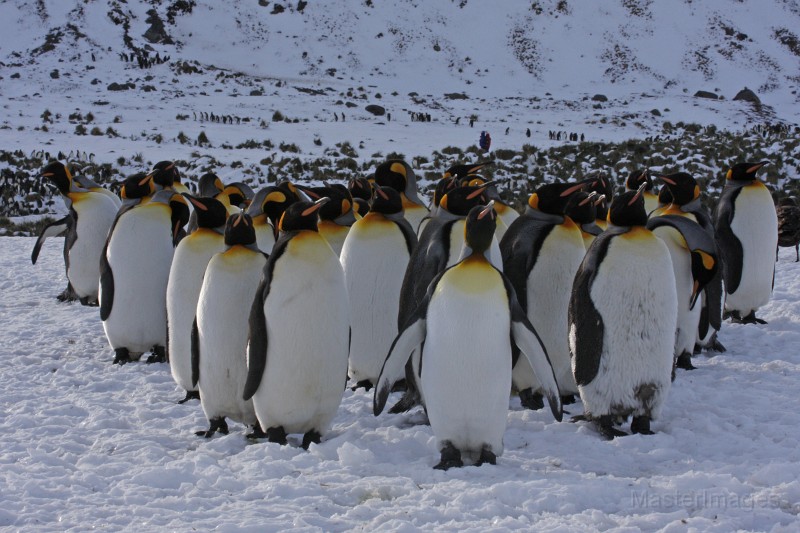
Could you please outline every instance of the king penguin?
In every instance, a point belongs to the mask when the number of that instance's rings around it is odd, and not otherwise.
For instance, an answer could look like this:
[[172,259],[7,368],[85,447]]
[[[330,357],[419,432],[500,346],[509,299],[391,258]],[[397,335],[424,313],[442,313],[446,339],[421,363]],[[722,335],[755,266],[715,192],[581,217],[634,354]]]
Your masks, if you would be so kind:
[[288,207],[279,224],[281,234],[267,262],[251,308],[249,322],[248,375],[243,394],[245,400],[252,398],[258,420],[271,442],[286,444],[288,433],[303,433],[303,447],[307,449],[311,443],[318,443],[327,430],[341,403],[347,378],[350,326],[348,298],[344,275],[339,259],[317,229],[318,210],[329,200],[323,198],[314,203],[299,201]]
[[580,227],[584,245],[587,250],[595,238],[603,231],[596,223],[596,218],[597,204],[605,200],[604,195],[599,195],[594,191],[587,193],[583,191],[579,191],[571,196],[565,209],[565,215],[570,217]]
[[100,274],[100,260],[106,237],[114,221],[117,212],[118,204],[107,195],[82,188],[75,183],[69,170],[63,163],[55,161],[47,165],[42,171],[41,175],[51,181],[59,190],[69,211],[68,220],[64,219],[43,234],[35,247],[32,257],[34,263],[43,239],[58,233],[66,232],[64,254],[68,282],[75,295],[83,305],[97,305]]
[[181,183],[181,178],[179,170],[173,161],[160,161],[154,165],[153,169],[149,173],[157,187],[157,190],[172,190],[179,193],[188,193],[189,191],[187,187]]
[[654,191],[654,186],[649,169],[636,169],[630,172],[625,183],[625,191],[636,191],[643,184],[645,184],[645,190],[643,194],[646,212],[650,214],[659,207],[658,196]]
[[401,194],[405,216],[414,230],[418,233],[420,223],[430,212],[418,195],[416,177],[412,168],[405,161],[397,159],[390,159],[377,166],[374,174],[375,184],[392,187]]
[[246,212],[252,219],[257,241],[258,248],[264,252],[271,253],[274,244],[278,237],[278,232],[277,228],[280,217],[289,206],[299,199],[296,193],[284,183],[263,188],[256,193]]
[[228,213],[222,203],[213,198],[196,198],[187,194],[183,195],[194,208],[198,228],[178,243],[172,260],[166,293],[167,317],[167,338],[166,355],[172,376],[178,386],[186,392],[186,397],[178,403],[184,403],[190,399],[200,399],[197,390],[192,383],[191,360],[191,332],[203,279],[207,264],[214,255],[224,249],[224,241],[223,234]]
[[228,434],[227,418],[252,427],[251,439],[265,436],[259,425],[251,399],[244,400],[241,394],[247,378],[247,352],[249,304],[258,286],[268,256],[256,247],[256,236],[251,218],[245,213],[229,216],[224,233],[225,250],[215,254],[208,263],[202,283],[197,306],[197,315],[192,329],[191,342],[192,382],[199,390],[202,408],[209,422],[209,429],[196,433],[207,438],[218,432]]
[[356,383],[355,388],[363,387],[369,390],[377,381],[385,356],[397,332],[397,319],[402,283],[409,259],[417,243],[417,235],[403,216],[402,201],[399,193],[392,188],[375,185],[375,197],[368,214],[353,224],[344,242],[340,258],[344,272],[349,297],[352,326],[349,360],[349,377]]
[[105,247],[100,257],[100,315],[108,341],[115,353],[114,364],[125,364],[147,351],[154,352],[148,362],[162,362],[166,360],[166,291],[174,249],[178,242],[182,228],[188,220],[189,212],[185,198],[174,191],[163,190],[158,192],[146,203],[123,205],[109,231]]
[[353,199],[347,187],[342,184],[326,184],[321,187],[295,187],[307,195],[312,202],[325,197],[330,199],[319,210],[318,232],[329,244],[335,253],[340,256],[345,239],[351,227],[356,220],[353,210]]
[[600,170],[591,172],[589,177],[594,177],[593,181],[587,179],[589,184],[586,190],[588,192],[596,192],[600,195],[604,196],[606,201],[597,205],[597,214],[596,224],[602,229],[607,228],[608,204],[614,196],[614,185],[606,174]]
[[503,435],[506,429],[512,361],[512,343],[519,347],[539,377],[555,418],[561,420],[562,412],[556,380],[544,346],[516,300],[515,292],[508,279],[491,263],[486,255],[494,237],[496,215],[491,201],[487,206],[477,206],[470,211],[466,220],[465,243],[460,261],[437,276],[431,284],[422,303],[409,318],[394,341],[386,358],[375,393],[373,411],[376,416],[382,412],[393,383],[402,376],[406,360],[417,346],[423,345],[421,366],[417,378],[424,393],[428,415],[441,457],[436,469],[464,466],[464,460],[476,465],[494,464],[503,451]]
[[733,321],[745,323],[766,323],[755,315],[756,311],[770,300],[773,286],[778,234],[777,214],[770,192],[756,174],[768,161],[735,164],[726,173],[726,182],[715,211],[714,224],[723,259],[726,294],[725,309]]
[[357,177],[349,179],[347,187],[351,194],[353,201],[353,208],[356,218],[363,217],[368,213],[372,199],[372,185],[368,179],[363,177]]
[[[586,181],[574,183],[551,183],[540,186],[530,196],[527,209],[509,228],[500,244],[504,271],[515,291],[521,308],[539,334],[552,362],[563,403],[572,403],[578,390],[572,375],[569,350],[567,343],[567,311],[572,283],[586,251],[580,227],[564,213],[571,196],[585,187]],[[544,406],[537,377],[525,358],[519,358],[513,370],[513,383],[523,406],[530,409],[538,409]]]

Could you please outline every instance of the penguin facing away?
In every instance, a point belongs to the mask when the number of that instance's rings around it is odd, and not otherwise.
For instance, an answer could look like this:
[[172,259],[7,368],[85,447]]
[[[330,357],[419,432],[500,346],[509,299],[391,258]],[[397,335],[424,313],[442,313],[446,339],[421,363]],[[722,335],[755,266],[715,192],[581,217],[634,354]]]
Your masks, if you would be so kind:
[[147,351],[154,352],[148,362],[162,362],[166,360],[166,291],[174,249],[180,238],[182,228],[188,220],[189,212],[185,198],[174,191],[163,190],[155,194],[147,203],[129,204],[121,209],[109,232],[105,248],[100,258],[100,315],[106,335],[115,354],[114,364],[125,364]]
[[389,186],[401,193],[405,217],[409,222],[416,233],[422,220],[430,213],[423,201],[419,198],[415,174],[412,168],[405,161],[397,159],[391,159],[377,166],[374,175],[375,183],[382,186]]
[[428,414],[441,456],[437,469],[463,466],[465,458],[476,465],[494,463],[503,450],[502,440],[507,421],[508,393],[511,384],[512,342],[521,349],[539,377],[555,418],[560,421],[562,414],[558,387],[546,352],[535,331],[516,301],[514,289],[501,271],[492,265],[486,255],[495,231],[495,212],[491,203],[473,208],[467,218],[464,252],[461,261],[438,275],[431,284],[423,301],[398,334],[385,361],[375,393],[373,409],[376,416],[382,412],[393,383],[402,376],[406,361],[414,348],[423,344],[422,359],[417,378],[424,392]]
[[777,214],[770,192],[756,174],[768,161],[751,163],[739,163],[731,167],[726,174],[726,181],[715,212],[714,224],[723,259],[725,284],[727,294],[725,308],[734,321],[745,323],[766,323],[755,315],[756,311],[768,302],[772,294],[778,234]]
[[344,392],[347,376],[350,329],[347,288],[339,259],[317,229],[317,212],[328,199],[324,198],[314,203],[299,201],[289,206],[279,223],[281,234],[265,266],[261,282],[255,294],[249,320],[248,375],[243,394],[245,400],[252,398],[258,420],[271,442],[286,444],[286,433],[303,433],[303,448],[319,442],[337,411]]
[[178,386],[186,391],[186,397],[178,402],[183,404],[190,399],[199,399],[199,394],[192,382],[191,351],[191,333],[204,276],[208,263],[214,255],[224,249],[224,239],[223,234],[228,213],[222,203],[213,198],[196,198],[188,194],[183,195],[194,208],[198,229],[180,241],[175,249],[166,290],[167,322],[167,337],[166,354],[172,376]]
[[409,259],[417,243],[417,237],[410,225],[403,216],[401,195],[392,188],[375,185],[375,196],[369,213],[354,223],[344,242],[340,258],[347,284],[352,322],[349,362],[349,377],[357,383],[354,388],[363,387],[369,390],[377,381],[385,356],[398,330],[397,321],[402,283]]
[[192,328],[191,349],[192,382],[199,390],[202,408],[209,422],[209,429],[197,432],[199,436],[210,437],[216,432],[228,434],[226,417],[254,428],[249,438],[259,438],[265,436],[258,423],[252,400],[244,400],[241,394],[247,378],[247,349],[249,304],[258,286],[268,256],[256,247],[256,236],[251,218],[245,213],[230,216],[226,224],[224,238],[226,249],[215,254],[208,263],[202,283],[197,306],[197,315]]

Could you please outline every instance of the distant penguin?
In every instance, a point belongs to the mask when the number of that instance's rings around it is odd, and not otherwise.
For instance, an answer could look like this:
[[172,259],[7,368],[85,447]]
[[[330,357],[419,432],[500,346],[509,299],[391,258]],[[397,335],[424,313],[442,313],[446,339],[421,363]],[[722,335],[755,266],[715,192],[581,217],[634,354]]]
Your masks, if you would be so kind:
[[714,224],[723,259],[725,283],[727,294],[725,308],[735,322],[750,323],[767,323],[755,315],[757,310],[768,302],[772,293],[778,235],[778,227],[776,210],[769,189],[756,177],[756,172],[769,162],[764,161],[752,163],[738,163],[728,170],[725,185],[715,211]]
[[100,315],[106,335],[115,354],[114,364],[124,364],[139,357],[143,352],[152,351],[149,362],[161,362],[166,360],[166,291],[174,249],[189,215],[188,207],[184,197],[173,191],[162,190],[155,194],[148,202],[123,206],[109,232],[105,248],[100,258]]
[[417,233],[421,221],[429,214],[428,209],[418,195],[416,177],[412,168],[405,161],[397,159],[390,159],[376,167],[374,178],[378,185],[391,187],[401,193],[405,217]]
[[318,232],[326,240],[337,255],[341,254],[343,244],[351,227],[356,220],[353,211],[353,201],[349,191],[344,184],[326,184],[321,187],[304,187],[296,186],[298,190],[303,191],[313,202],[327,196],[330,201],[326,202],[319,210]]
[[[47,237],[62,232],[66,233],[64,250],[67,278],[70,286],[83,305],[98,305],[98,285],[100,277],[99,264],[106,236],[115,219],[118,205],[107,195],[81,188],[74,181],[68,168],[62,163],[55,161],[43,168],[41,175],[51,181],[59,190],[69,211],[70,221],[63,220],[41,235],[41,242],[36,241],[39,248]],[[38,256],[36,245],[31,260]]]
[[280,217],[287,208],[298,199],[297,194],[284,184],[265,187],[258,191],[255,195],[247,210],[248,215],[252,218],[253,224],[256,234],[258,248],[264,252],[271,253],[273,246],[278,237],[278,232],[277,228]]
[[397,321],[402,283],[409,259],[417,243],[417,235],[403,216],[402,201],[399,193],[390,187],[375,186],[375,196],[369,213],[354,223],[344,242],[340,258],[348,291],[352,323],[349,362],[349,376],[355,383],[355,387],[363,387],[369,390],[377,381],[385,356],[398,330]]
[[625,183],[625,191],[636,191],[644,182],[645,188],[643,195],[645,202],[645,208],[648,214],[649,214],[659,207],[658,196],[654,191],[654,186],[649,169],[637,169],[630,172]]
[[[527,210],[509,228],[500,244],[504,273],[514,288],[521,307],[533,326],[538,332],[551,360],[563,402],[572,403],[578,390],[572,375],[569,348],[567,344],[567,311],[571,286],[586,251],[580,227],[564,213],[571,196],[585,187],[585,182],[572,183],[552,183],[539,186],[529,198]],[[544,407],[536,374],[524,358],[520,358],[513,369],[513,382],[523,406],[532,409]]]
[[276,243],[264,269],[262,280],[256,292],[249,318],[248,375],[243,395],[244,400],[252,399],[258,420],[270,441],[285,444],[288,433],[303,433],[303,447],[308,448],[311,443],[318,443],[328,428],[340,405],[346,383],[350,329],[347,288],[339,259],[317,229],[318,210],[329,200],[323,198],[314,203],[299,200],[286,210],[279,224],[281,235]]
[[227,214],[225,207],[215,198],[198,198],[184,194],[197,215],[198,228],[178,243],[171,264],[166,293],[167,319],[167,339],[166,354],[172,375],[177,385],[186,391],[186,397],[178,403],[183,403],[191,399],[200,399],[197,390],[192,383],[191,360],[191,334],[204,274],[208,263],[213,256],[224,249],[224,240],[223,235]]
[[535,331],[516,301],[514,290],[509,281],[490,261],[486,255],[494,237],[496,215],[491,202],[486,206],[477,206],[470,211],[466,221],[465,244],[460,261],[437,276],[432,282],[422,303],[409,318],[392,344],[375,391],[373,412],[376,416],[382,412],[393,383],[402,376],[406,360],[417,346],[424,345],[420,370],[417,378],[425,394],[427,412],[442,460],[433,468],[442,469],[464,466],[464,459],[475,465],[494,464],[503,451],[503,435],[507,424],[508,394],[511,385],[512,343],[518,346],[538,375],[554,416],[560,421],[562,414],[557,384],[546,352]]
[[228,434],[226,417],[254,428],[250,437],[263,437],[251,399],[244,400],[241,393],[247,378],[247,353],[249,305],[258,286],[267,258],[256,246],[256,237],[251,218],[245,213],[229,216],[224,235],[226,249],[214,255],[209,262],[203,280],[198,300],[196,319],[191,334],[192,368],[192,381],[199,390],[202,408],[209,422],[209,429],[196,433],[207,438],[218,432]]

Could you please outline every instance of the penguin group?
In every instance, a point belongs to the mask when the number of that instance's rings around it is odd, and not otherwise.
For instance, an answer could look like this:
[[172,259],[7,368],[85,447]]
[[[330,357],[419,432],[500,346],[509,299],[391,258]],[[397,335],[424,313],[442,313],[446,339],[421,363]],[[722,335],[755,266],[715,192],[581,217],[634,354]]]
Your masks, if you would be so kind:
[[[284,445],[294,441],[306,449],[324,439],[347,388],[371,391],[375,417],[381,414],[393,392],[403,392],[390,410],[399,414],[421,405],[433,431],[440,457],[435,469],[495,463],[502,452],[510,395],[517,394],[523,408],[538,410],[547,402],[555,419],[561,421],[565,405],[580,402],[584,412],[571,420],[588,422],[606,439],[629,434],[620,428],[630,418],[630,433],[651,434],[678,369],[693,369],[692,356],[703,350],[725,351],[717,336],[724,318],[741,323],[764,323],[755,314],[771,297],[778,232],[777,215],[768,189],[756,174],[768,162],[736,163],[725,173],[726,185],[713,214],[705,205],[698,181],[686,172],[632,171],[619,192],[608,174],[595,171],[573,180],[543,184],[531,192],[521,214],[486,175],[489,162],[451,165],[430,190],[430,204],[422,200],[413,168],[401,159],[389,159],[367,176],[313,187],[285,181],[254,191],[244,183],[225,184],[212,172],[199,177],[196,196],[189,193],[174,162],[164,161],[123,181],[118,196],[54,160],[40,173],[61,192],[70,214],[42,230],[31,257],[34,264],[47,238],[65,233],[64,254],[68,287],[59,297],[97,306],[116,364],[126,364],[149,352],[148,363],[167,363],[184,403],[198,399],[209,425],[197,435],[229,434],[228,420],[248,427],[247,437]],[[665,185],[656,195],[655,180]]]

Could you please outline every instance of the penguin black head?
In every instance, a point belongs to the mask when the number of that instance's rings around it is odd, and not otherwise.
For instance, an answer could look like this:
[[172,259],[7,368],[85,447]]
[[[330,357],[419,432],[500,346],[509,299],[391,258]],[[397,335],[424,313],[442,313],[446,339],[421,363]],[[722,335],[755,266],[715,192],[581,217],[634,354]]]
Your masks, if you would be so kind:
[[442,197],[450,191],[459,186],[457,177],[449,177],[447,178],[443,178],[438,181],[434,189],[432,202],[434,207],[439,207]]
[[637,190],[639,186],[643,183],[647,184],[645,191],[650,191],[653,189],[654,185],[648,169],[638,169],[631,171],[626,180],[625,186],[626,190],[633,191]]
[[593,223],[596,218],[596,207],[595,202],[598,196],[596,192],[588,193],[584,191],[578,191],[570,196],[565,209],[565,215],[570,217],[573,221],[580,225]]
[[471,208],[466,219],[465,230],[465,243],[472,250],[473,254],[483,254],[488,250],[492,243],[496,228],[496,219],[497,215],[494,209],[494,202],[493,200],[484,206],[480,205]]
[[563,215],[568,202],[571,195],[583,189],[586,185],[586,180],[575,183],[552,183],[543,185],[537,188],[533,194],[531,194],[528,200],[528,208],[538,210],[548,214],[557,215]]
[[213,197],[222,192],[225,187],[220,178],[213,172],[205,173],[199,178],[198,185],[198,192],[200,197]]
[[695,179],[689,174],[685,172],[678,172],[668,175],[660,175],[656,178],[664,182],[672,197],[672,203],[680,206],[685,205],[694,200],[700,197],[700,189]]
[[241,182],[236,182],[228,185],[222,190],[222,194],[226,194],[231,205],[245,209],[247,208],[254,195],[252,189],[247,185]]
[[744,182],[757,180],[756,173],[760,168],[769,163],[769,161],[762,161],[760,162],[746,162],[733,165],[728,171],[726,175],[726,179],[734,181]]
[[225,225],[228,213],[224,205],[218,200],[214,198],[197,198],[185,193],[182,195],[193,205],[197,218],[197,224],[198,228],[206,228],[211,229],[220,228]]
[[227,246],[241,245],[245,246],[252,245],[256,242],[256,234],[252,219],[249,215],[243,212],[239,212],[229,217],[225,225],[224,236],[224,241]]
[[[324,197],[328,197],[330,201],[325,203],[319,210],[319,218],[322,220],[336,221],[349,214],[352,214],[352,197],[347,187],[341,184],[327,184],[322,187],[297,187],[313,201],[316,201]],[[352,218],[349,224],[346,223],[342,225],[350,225],[355,221],[355,217],[347,217],[348,219]]]
[[277,226],[277,223],[284,211],[293,203],[299,200],[297,194],[282,184],[262,188],[253,198],[247,212],[252,218],[264,214],[272,222],[273,226]]
[[[586,191],[589,192],[595,191],[599,194],[604,194],[608,198],[612,198],[614,195],[614,185],[606,174],[601,171],[595,171],[585,180],[588,184]],[[638,185],[634,190],[638,189]]]
[[49,180],[56,186],[62,195],[66,195],[70,192],[73,180],[72,176],[66,165],[58,161],[53,161],[43,168],[40,175]]
[[410,166],[402,160],[398,159],[390,159],[379,165],[376,169],[374,175],[376,184],[391,187],[401,193],[406,192],[411,178],[414,179],[414,173]]
[[143,173],[137,173],[124,180],[120,192],[120,197],[124,200],[134,200],[151,196],[157,192],[151,175]]
[[391,187],[382,187],[377,184],[374,188],[375,192],[375,196],[370,211],[386,215],[390,215],[403,212],[402,200],[399,193]]
[[488,182],[480,186],[465,186],[457,187],[444,195],[440,202],[439,207],[457,216],[467,216],[469,212],[473,207],[486,204],[490,201],[486,193],[486,189],[494,182]]
[[630,227],[637,226],[645,226],[648,219],[643,196],[646,184],[642,184],[636,191],[626,191],[614,198],[609,209],[609,222],[616,226]]
[[173,239],[173,245],[177,245],[179,241],[185,234],[183,227],[189,222],[190,213],[187,201],[182,195],[173,191],[163,190],[158,192],[152,197],[151,202],[167,204],[171,210],[171,231]]
[[353,199],[362,199],[368,202],[372,199],[372,187],[368,179],[363,177],[357,177],[349,180],[347,186]]
[[660,188],[658,195],[658,204],[660,207],[670,205],[673,201],[673,197],[669,187],[666,183]]
[[278,225],[279,231],[286,232],[306,230],[313,231],[318,231],[318,211],[330,200],[326,197],[313,202],[309,202],[304,200],[297,201],[288,207],[281,217]]
[[180,174],[174,162],[170,161],[162,161],[155,164],[153,168],[149,173],[156,185],[164,189],[168,189],[172,187],[174,183],[180,183]]
[[484,167],[492,163],[490,160],[486,162],[478,163],[472,165],[456,164],[447,169],[443,175],[443,178],[449,178],[454,177],[459,178],[463,178],[471,174],[475,174]]

